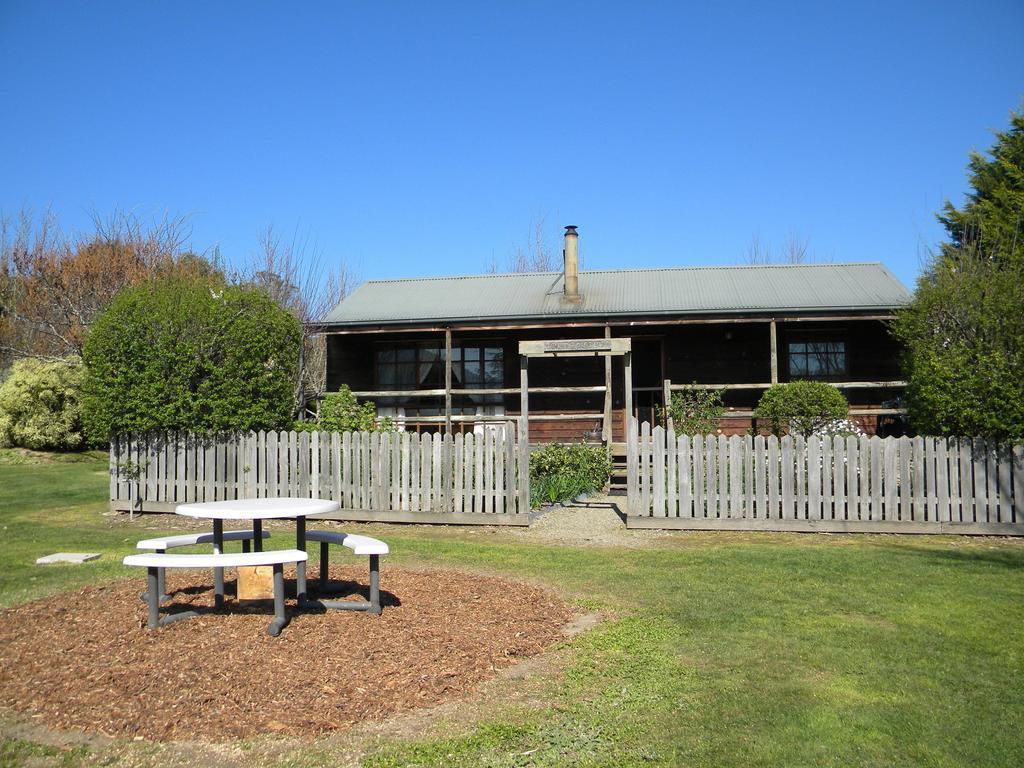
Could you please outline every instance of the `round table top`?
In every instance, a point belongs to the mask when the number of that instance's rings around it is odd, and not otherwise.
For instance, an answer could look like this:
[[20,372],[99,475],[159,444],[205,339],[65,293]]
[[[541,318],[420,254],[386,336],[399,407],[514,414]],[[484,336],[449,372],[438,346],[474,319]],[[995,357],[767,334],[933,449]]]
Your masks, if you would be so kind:
[[340,502],[322,499],[271,497],[185,504],[176,506],[175,512],[185,516],[201,518],[230,520],[287,518],[304,517],[309,515],[329,513],[340,509]]

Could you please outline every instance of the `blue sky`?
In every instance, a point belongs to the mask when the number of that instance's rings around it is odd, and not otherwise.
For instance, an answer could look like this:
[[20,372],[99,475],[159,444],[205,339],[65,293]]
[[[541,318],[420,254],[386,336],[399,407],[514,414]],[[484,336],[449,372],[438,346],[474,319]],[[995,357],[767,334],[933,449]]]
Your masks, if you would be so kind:
[[87,227],[90,211],[130,210],[144,217],[187,213],[196,250],[218,247],[227,260],[241,261],[256,250],[259,231],[267,225],[310,242],[330,262],[345,260],[363,278],[481,272],[526,242],[532,220],[543,217],[555,248],[563,224],[577,224],[586,268],[742,263],[752,238],[777,246],[795,233],[820,260],[881,260],[912,285],[922,249],[942,239],[933,217],[944,199],[962,200],[968,150],[987,148],[1024,96],[1024,5],[1018,1],[810,3],[536,3],[57,3],[4,1],[0,5],[0,211],[53,208],[66,228]]

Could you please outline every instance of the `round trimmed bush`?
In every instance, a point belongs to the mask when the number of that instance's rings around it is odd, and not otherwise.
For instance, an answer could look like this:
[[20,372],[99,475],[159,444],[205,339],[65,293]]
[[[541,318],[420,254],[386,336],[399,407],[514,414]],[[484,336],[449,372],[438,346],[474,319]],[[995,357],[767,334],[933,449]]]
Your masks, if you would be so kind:
[[135,286],[120,293],[92,328],[83,353],[88,372],[83,393],[83,419],[88,437],[99,442],[119,433],[170,430],[205,432],[259,430],[290,425],[293,417],[301,338],[299,320],[275,304],[263,289],[228,285],[208,277],[169,277]]
[[796,381],[788,383],[774,385],[763,394],[754,412],[755,419],[767,421],[772,434],[780,435],[786,432],[808,436],[839,420],[847,419],[849,412],[848,402],[838,388],[825,382],[813,381]]
[[14,363],[8,376],[0,387],[0,447],[16,446],[37,450],[73,450],[83,447],[84,441],[81,417],[80,391],[85,377],[85,369],[78,360],[47,362],[34,359],[23,359]]

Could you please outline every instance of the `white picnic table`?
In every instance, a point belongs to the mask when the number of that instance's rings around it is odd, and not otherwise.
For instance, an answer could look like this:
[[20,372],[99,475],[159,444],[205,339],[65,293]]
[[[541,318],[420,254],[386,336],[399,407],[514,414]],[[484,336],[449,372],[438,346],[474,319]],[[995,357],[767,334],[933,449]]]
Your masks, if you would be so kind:
[[[327,514],[339,510],[341,505],[338,501],[306,498],[267,497],[261,498],[201,502],[178,505],[175,509],[176,513],[187,517],[212,519],[213,525],[214,548],[216,552],[223,552],[224,538],[224,520],[252,520],[254,535],[252,544],[255,552],[262,551],[263,536],[262,521],[272,519],[294,519],[296,523],[296,549],[306,553],[306,518],[311,515]],[[296,562],[296,596],[300,605],[308,602],[306,596],[306,562]],[[223,605],[224,593],[223,568],[215,568],[215,603],[218,608]],[[328,603],[317,601],[318,607],[334,607]]]

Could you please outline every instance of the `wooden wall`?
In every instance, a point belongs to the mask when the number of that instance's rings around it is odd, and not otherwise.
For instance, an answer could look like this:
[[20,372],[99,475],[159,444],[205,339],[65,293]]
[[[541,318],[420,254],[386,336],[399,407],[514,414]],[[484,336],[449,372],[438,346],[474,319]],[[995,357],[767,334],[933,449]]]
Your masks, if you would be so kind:
[[[764,322],[707,324],[612,326],[612,336],[634,339],[634,405],[643,419],[653,419],[662,398],[660,392],[644,391],[669,377],[674,383],[766,384],[771,378],[769,323]],[[884,322],[872,320],[829,323],[782,322],[778,323],[779,381],[788,381],[787,342],[797,334],[823,330],[847,342],[848,380],[883,381],[900,379],[898,344],[892,339]],[[328,335],[327,389],[334,392],[344,383],[357,392],[378,389],[374,368],[374,347],[380,341],[443,339],[443,332],[404,331],[391,333],[342,334]],[[526,328],[518,330],[453,331],[453,343],[500,344],[504,351],[505,387],[518,387],[519,379],[518,343],[522,340],[588,338],[604,336],[604,327],[578,327],[574,328]],[[600,358],[538,359],[530,360],[530,386],[595,386],[604,384],[604,360]],[[536,393],[530,395],[531,413],[602,413],[605,396],[601,393],[567,395]],[[573,439],[594,425],[587,422],[531,422],[531,440]],[[863,408],[877,406],[899,395],[900,389],[845,389],[852,406]],[[747,411],[756,406],[761,390],[729,390],[724,397],[727,407]],[[624,409],[622,358],[613,358],[613,409]],[[722,434],[746,434],[753,425],[749,417],[725,418],[721,425]],[[506,415],[519,415],[519,395],[503,396]],[[877,420],[873,415],[854,418],[868,434],[874,434]],[[623,419],[615,417],[615,441],[624,440]],[[443,408],[443,398],[421,399],[415,402]],[[397,399],[380,400],[380,405],[396,405]]]

